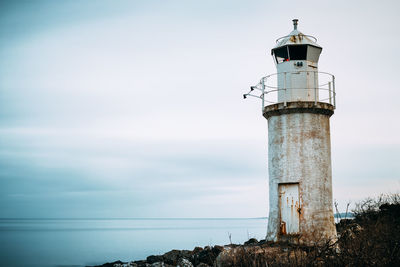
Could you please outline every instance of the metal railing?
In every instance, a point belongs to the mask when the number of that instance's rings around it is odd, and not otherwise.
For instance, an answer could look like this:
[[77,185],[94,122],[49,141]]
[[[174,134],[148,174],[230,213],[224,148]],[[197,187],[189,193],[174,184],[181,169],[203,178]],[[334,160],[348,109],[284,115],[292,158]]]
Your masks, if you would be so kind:
[[[309,71],[296,71],[292,72],[284,72],[271,74],[261,78],[258,84],[250,87],[250,91],[242,96],[246,98],[249,96],[258,98],[262,100],[262,111],[266,105],[270,105],[278,103],[283,103],[285,107],[289,101],[287,98],[289,90],[307,90],[307,92],[313,91],[313,100],[317,105],[317,102],[322,102],[332,104],[336,109],[335,76],[327,72]],[[310,88],[300,88],[286,85],[287,81],[287,76],[293,74],[299,74],[301,73],[314,74],[314,81]],[[283,84],[278,87],[278,75],[283,75]],[[278,101],[278,95],[282,96],[283,100]],[[256,90],[260,92],[260,94],[256,94]],[[306,100],[298,100],[301,101],[308,101]]]

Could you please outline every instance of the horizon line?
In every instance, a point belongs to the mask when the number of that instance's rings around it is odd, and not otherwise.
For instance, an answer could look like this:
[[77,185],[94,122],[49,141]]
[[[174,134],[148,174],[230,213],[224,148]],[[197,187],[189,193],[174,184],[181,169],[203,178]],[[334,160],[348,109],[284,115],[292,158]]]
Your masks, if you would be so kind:
[[1,218],[0,216],[0,220],[237,220],[260,219],[266,219],[269,217],[90,217],[58,217],[31,217],[33,218],[25,217],[17,218],[7,217]]

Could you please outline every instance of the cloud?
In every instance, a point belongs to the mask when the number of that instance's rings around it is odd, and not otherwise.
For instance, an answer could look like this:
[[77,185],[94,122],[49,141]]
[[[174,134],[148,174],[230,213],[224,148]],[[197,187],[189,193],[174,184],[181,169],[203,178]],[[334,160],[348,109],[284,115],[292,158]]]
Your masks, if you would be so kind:
[[[34,216],[57,217],[70,216],[74,217],[99,216],[123,217],[160,216],[192,216],[188,210],[176,208],[184,202],[199,206],[204,206],[208,198],[222,197],[226,194],[227,201],[243,186],[244,190],[250,184],[262,182],[266,184],[261,174],[266,171],[261,167],[264,160],[244,160],[245,154],[255,154],[242,144],[234,146],[228,141],[170,141],[122,142],[118,139],[82,137],[79,133],[61,133],[43,129],[35,131],[24,128],[14,132],[13,137],[3,131],[3,142],[0,157],[3,216],[13,217]],[[207,212],[198,211],[198,215],[207,216]],[[209,213],[216,214],[212,208]]]
[[[2,216],[188,216],[264,216],[267,205],[267,122],[261,115],[260,103],[242,100],[241,95],[264,74],[277,72],[268,53],[275,39],[290,32],[292,16],[301,15],[299,28],[305,33],[316,35],[324,48],[319,69],[336,74],[337,108],[331,120],[334,194],[342,199],[363,197],[380,185],[379,190],[398,188],[399,171],[395,163],[399,152],[398,127],[394,120],[399,111],[396,101],[398,95],[396,73],[399,54],[395,52],[397,17],[395,3],[375,5],[373,1],[364,3],[362,13],[359,5],[340,0],[333,6],[317,1],[308,1],[314,9],[303,3],[292,3],[289,8],[281,9],[278,4],[254,1],[245,5],[240,1],[205,1],[199,2],[165,1],[130,1],[85,3],[41,1],[37,2],[2,2],[0,21],[0,182]],[[380,47],[389,35],[392,41]],[[337,13],[344,15],[337,21]]]

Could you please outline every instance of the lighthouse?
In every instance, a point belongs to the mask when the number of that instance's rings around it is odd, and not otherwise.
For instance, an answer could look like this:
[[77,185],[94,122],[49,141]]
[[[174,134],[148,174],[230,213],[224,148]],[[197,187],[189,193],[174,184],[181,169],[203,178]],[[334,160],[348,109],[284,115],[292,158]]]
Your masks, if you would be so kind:
[[298,31],[298,19],[293,19],[293,31],[276,41],[276,45],[272,48],[271,53],[277,69],[277,73],[262,77],[259,83],[251,87],[249,93],[245,94],[243,98],[254,97],[261,99],[263,116],[268,120],[268,162],[269,184],[269,214],[266,241],[280,241],[312,245],[322,241],[335,239],[336,235],[333,212],[330,128],[330,118],[333,114],[336,106],[335,77],[331,74],[318,71],[318,63],[322,48],[317,42],[316,38]]

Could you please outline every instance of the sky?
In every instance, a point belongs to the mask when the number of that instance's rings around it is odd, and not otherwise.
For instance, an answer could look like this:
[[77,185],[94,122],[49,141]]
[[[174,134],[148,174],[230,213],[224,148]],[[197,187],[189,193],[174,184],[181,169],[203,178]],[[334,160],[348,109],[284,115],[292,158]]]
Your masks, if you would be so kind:
[[269,52],[276,39],[292,31],[292,19],[299,18],[299,31],[316,37],[323,48],[318,68],[336,76],[337,108],[331,120],[333,195],[343,212],[347,202],[354,203],[366,197],[400,192],[400,145],[398,68],[400,35],[398,17],[399,1],[284,1],[193,1],[189,0],[99,1],[22,1],[0,1],[0,217],[5,218],[212,217],[263,217],[268,215],[267,120],[261,116],[261,104],[255,99],[243,100],[242,95],[264,75],[277,72]]

